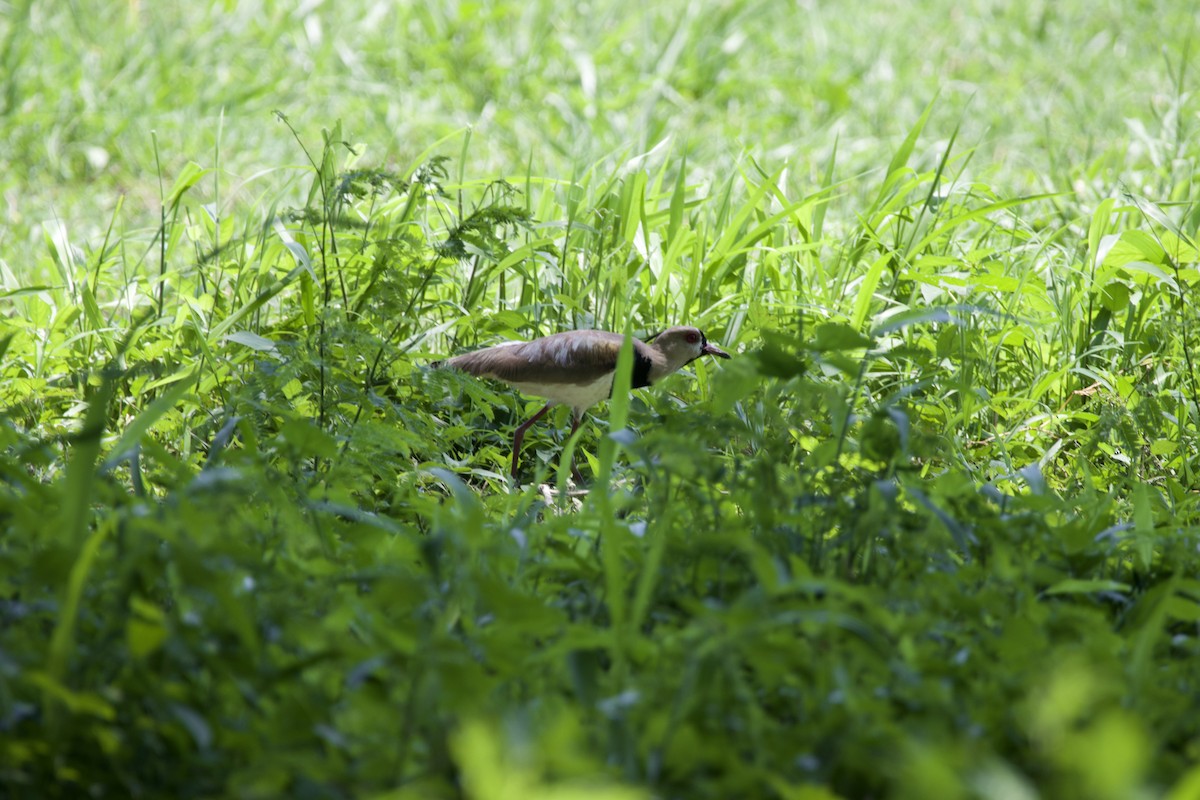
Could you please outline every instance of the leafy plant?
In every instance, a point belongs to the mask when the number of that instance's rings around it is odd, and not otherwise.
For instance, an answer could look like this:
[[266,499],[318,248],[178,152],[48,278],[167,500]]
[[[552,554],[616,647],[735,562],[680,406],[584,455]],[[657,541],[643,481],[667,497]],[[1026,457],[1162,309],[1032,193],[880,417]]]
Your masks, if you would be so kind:
[[[136,8],[75,19],[32,58],[34,37],[66,13],[32,2],[0,28],[4,122],[14,129],[4,192],[43,209],[56,183],[80,193],[47,225],[14,218],[0,258],[0,785],[7,796],[340,797],[1193,797],[1196,788],[1197,522],[1196,235],[1188,62],[1170,59],[1169,91],[1118,141],[1119,103],[1094,104],[1088,86],[1116,86],[1146,58],[1116,11],[1062,5],[986,27],[960,16],[956,42],[927,37],[961,81],[994,74],[970,115],[948,94],[917,102],[921,65],[890,36],[856,50],[845,20],[808,8],[807,30],[836,33],[804,81],[784,80],[779,63],[801,56],[793,25],[760,6],[641,9],[593,9],[586,47],[568,36],[579,10],[505,4],[467,9],[350,9]],[[511,429],[537,401],[433,366],[449,352],[583,326],[647,334],[673,323],[697,324],[736,356],[716,366],[701,361],[649,390],[618,391],[570,443],[553,424],[531,430],[521,485],[507,478]],[[401,112],[330,92],[368,147],[334,123],[316,140],[290,112],[261,134],[269,100],[292,110],[353,78],[365,97],[391,97]],[[435,75],[437,102],[495,115],[497,130],[441,128],[453,114],[429,111],[394,127],[403,144],[435,142],[418,155],[378,157],[379,122],[429,100]],[[81,195],[108,197],[149,145],[125,145],[139,117],[103,112],[104,105],[156,114],[155,177],[98,217]],[[164,104],[217,113],[233,89],[257,128],[182,132]],[[1058,51],[1081,35],[1119,38],[1131,54],[1077,68]],[[278,43],[294,67],[276,81],[255,71],[250,35]],[[175,51],[197,60],[165,101],[159,71]],[[1065,131],[1034,100],[1055,76],[1043,103],[1077,110],[1089,132]],[[60,108],[37,129],[28,100],[69,84]],[[887,57],[902,71],[903,96],[872,102]],[[1024,58],[1027,84],[992,66],[1001,44]],[[273,168],[242,179],[242,144]],[[567,484],[572,454],[589,481]],[[875,130],[871,143],[831,125]],[[1031,163],[1011,167],[1018,139]]]

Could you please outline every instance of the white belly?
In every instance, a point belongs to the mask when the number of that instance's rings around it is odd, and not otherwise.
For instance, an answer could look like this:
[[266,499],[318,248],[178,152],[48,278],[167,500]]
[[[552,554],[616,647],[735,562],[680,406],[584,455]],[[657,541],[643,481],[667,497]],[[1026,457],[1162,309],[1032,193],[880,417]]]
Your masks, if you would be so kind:
[[608,374],[591,383],[583,384],[542,384],[511,382],[513,387],[526,394],[543,397],[548,400],[570,406],[581,412],[610,396],[613,379],[612,374]]

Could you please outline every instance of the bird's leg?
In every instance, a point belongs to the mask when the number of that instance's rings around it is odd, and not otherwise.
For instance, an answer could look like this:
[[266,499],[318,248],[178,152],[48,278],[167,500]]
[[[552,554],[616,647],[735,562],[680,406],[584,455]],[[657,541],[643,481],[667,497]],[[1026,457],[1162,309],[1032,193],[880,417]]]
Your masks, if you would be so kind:
[[513,442],[513,458],[511,472],[513,478],[515,479],[517,475],[520,448],[526,431],[552,407],[553,403],[547,403],[543,408],[516,429]]

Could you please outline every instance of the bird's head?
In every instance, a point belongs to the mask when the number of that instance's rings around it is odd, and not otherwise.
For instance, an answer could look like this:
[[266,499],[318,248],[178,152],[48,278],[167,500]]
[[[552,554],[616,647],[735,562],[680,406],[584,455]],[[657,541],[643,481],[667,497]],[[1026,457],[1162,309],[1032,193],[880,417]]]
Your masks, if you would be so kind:
[[704,355],[710,355],[727,359],[731,358],[730,354],[709,342],[702,331],[693,327],[680,326],[667,329],[653,338],[652,343],[664,356],[668,372],[673,372]]

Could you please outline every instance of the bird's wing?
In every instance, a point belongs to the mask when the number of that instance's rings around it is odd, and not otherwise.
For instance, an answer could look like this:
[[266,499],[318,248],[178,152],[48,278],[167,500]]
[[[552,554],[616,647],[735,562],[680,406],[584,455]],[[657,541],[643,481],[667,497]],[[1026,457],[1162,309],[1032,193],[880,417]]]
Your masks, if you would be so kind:
[[[580,331],[573,334],[556,334],[526,343],[496,346],[451,358],[446,363],[476,376],[493,378],[513,383],[554,385],[559,384],[592,384],[614,371],[624,338],[622,334],[600,331]],[[652,357],[657,352],[635,339],[633,386],[647,386]]]

